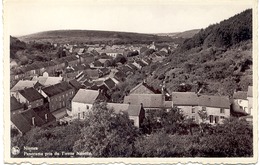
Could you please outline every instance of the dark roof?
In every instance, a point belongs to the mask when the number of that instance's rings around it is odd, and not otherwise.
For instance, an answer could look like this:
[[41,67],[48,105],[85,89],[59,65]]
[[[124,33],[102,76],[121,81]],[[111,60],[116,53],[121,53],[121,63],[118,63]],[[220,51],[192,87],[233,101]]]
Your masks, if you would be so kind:
[[85,73],[88,77],[95,78],[99,77],[99,73],[97,69],[92,70],[94,69],[86,69],[88,70],[84,70],[84,75]]
[[45,121],[40,118],[32,109],[25,111],[21,113],[23,117],[27,120],[28,124],[29,122],[31,126],[33,126],[32,119],[34,117],[35,126],[41,127],[41,126],[45,124]]
[[163,103],[163,98],[162,94],[132,94],[128,96],[125,96],[124,98],[124,102],[125,104],[130,103],[130,104],[139,105],[143,104],[143,107],[146,108],[160,108],[164,106]]
[[116,86],[116,83],[110,78],[106,80],[105,79],[104,84],[110,89],[111,89]]
[[124,77],[125,79],[125,74],[123,72],[119,71],[115,73],[114,78],[115,78],[119,81],[121,81]]
[[78,90],[78,89],[82,88],[82,85],[75,79],[71,80],[70,79],[69,83],[71,86]]
[[11,109],[10,107],[11,111],[20,110],[18,109],[23,109],[23,105],[19,102],[18,102],[16,98],[12,96],[10,99],[10,105]]
[[248,86],[248,90],[247,95],[249,97],[253,97],[253,95],[252,86]]
[[229,110],[230,106],[230,102],[228,97],[226,96],[212,96],[202,95],[200,96],[199,97],[199,105],[202,106],[212,107],[223,108],[228,108]]
[[247,92],[243,91],[237,91],[239,92],[234,92],[233,97],[235,99],[242,99],[246,100],[247,98]]
[[177,106],[186,105],[191,105],[189,106],[195,105],[193,106],[198,105],[198,97],[196,93],[192,92],[172,92],[172,99],[173,105],[179,105]]
[[19,114],[12,114],[11,116],[11,120],[14,125],[23,133],[25,133],[31,130],[31,128],[32,128],[30,124],[23,116],[24,115],[22,115],[18,113]]
[[[57,119],[51,114],[53,113],[50,113],[48,109],[47,109],[42,106],[40,107],[34,108],[33,110],[44,122],[45,120],[45,123],[54,121]],[[47,122],[45,118],[45,117],[47,117]],[[48,116],[45,116],[46,115]]]
[[50,97],[53,96],[57,95],[66,91],[73,89],[73,88],[69,83],[65,82],[61,82],[61,83],[56,84],[42,89],[42,90],[46,95]]
[[40,99],[44,99],[44,97],[35,89],[31,87],[32,88],[25,88],[24,90],[20,90],[19,93],[30,102],[35,101]]

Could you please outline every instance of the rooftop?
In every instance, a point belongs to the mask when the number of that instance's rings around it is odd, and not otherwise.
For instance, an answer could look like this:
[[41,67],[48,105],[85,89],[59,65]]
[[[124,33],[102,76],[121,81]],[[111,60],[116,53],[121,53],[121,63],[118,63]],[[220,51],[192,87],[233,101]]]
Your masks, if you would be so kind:
[[71,85],[68,85],[70,84],[66,82],[62,82],[60,83],[46,87],[41,90],[49,97],[57,95],[66,91],[73,89]]
[[147,107],[154,108],[159,108],[163,107],[163,95],[161,94],[132,94],[128,96],[125,96],[124,99],[124,103],[128,103],[136,105],[140,105],[142,104],[144,108],[149,108]]
[[72,102],[84,103],[89,104],[93,104],[97,98],[99,94],[99,91],[95,90],[79,89],[79,90],[76,94],[72,100]]
[[18,102],[16,98],[12,96],[10,99],[10,107],[11,111],[20,110],[18,109],[23,109],[23,105],[19,102]]
[[13,92],[24,89],[24,88],[28,88],[33,87],[37,84],[37,81],[23,80],[19,80],[21,81],[18,81],[16,85],[11,89],[11,92]]
[[190,106],[195,105],[193,106],[197,105],[198,105],[198,97],[196,93],[192,92],[172,92],[172,101],[173,105],[180,105],[178,106],[185,105],[192,105]]
[[32,88],[26,88],[23,90],[19,90],[19,93],[30,102],[35,101],[40,99],[44,99],[44,97],[35,89],[31,87]]
[[238,92],[234,92],[233,97],[235,99],[242,99],[246,100],[247,98],[247,92],[243,91],[236,91]]

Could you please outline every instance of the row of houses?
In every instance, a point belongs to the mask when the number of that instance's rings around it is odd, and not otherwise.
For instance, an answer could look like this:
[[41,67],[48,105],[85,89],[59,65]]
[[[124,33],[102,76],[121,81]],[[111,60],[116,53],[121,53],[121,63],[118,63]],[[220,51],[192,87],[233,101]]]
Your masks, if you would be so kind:
[[[48,119],[55,119],[55,121],[65,120],[70,122],[76,119],[84,119],[87,114],[91,111],[94,103],[98,100],[105,102],[108,100],[105,94],[99,89],[87,89],[76,80],[68,82],[63,81],[46,86],[37,85],[41,83],[33,81],[30,85],[19,87],[15,86],[15,92],[11,94],[11,117],[12,125],[22,133],[27,133],[23,130],[31,130],[29,129],[19,128],[29,123],[31,128],[34,126],[42,126],[36,122],[45,125],[53,120]],[[163,86],[161,91],[155,90],[147,85],[144,81],[132,89],[124,99],[123,103],[107,103],[107,107],[113,109],[117,113],[123,112],[127,113],[135,126],[139,128],[149,111],[154,111],[162,109],[168,110],[174,107],[178,107],[185,116],[198,123],[204,121],[199,114],[204,111],[208,117],[205,121],[211,124],[221,123],[223,119],[231,117],[232,104],[239,102],[243,103],[234,96],[234,103],[226,96],[215,96],[203,95],[192,92],[176,92],[168,93],[166,89]],[[250,85],[247,92],[248,107],[252,113],[252,87]],[[246,114],[250,114],[245,107],[243,109]],[[25,116],[30,113],[31,118]],[[20,116],[22,119],[18,122],[17,120]],[[44,119],[45,122],[39,122]],[[167,99],[170,95],[171,99]],[[21,124],[24,120],[25,124]],[[236,96],[237,92],[233,95]],[[40,117],[34,117],[38,115]]]

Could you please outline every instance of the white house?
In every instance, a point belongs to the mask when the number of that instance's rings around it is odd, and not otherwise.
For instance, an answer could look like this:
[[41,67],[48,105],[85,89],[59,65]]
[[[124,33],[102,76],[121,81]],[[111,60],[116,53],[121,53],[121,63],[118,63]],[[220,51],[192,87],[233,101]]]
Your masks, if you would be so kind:
[[249,114],[248,103],[249,102],[247,98],[247,92],[243,91],[236,91],[238,92],[234,92],[233,96],[234,102],[234,104],[238,105],[240,109],[248,114]]
[[67,113],[73,119],[84,119],[86,114],[91,110],[94,103],[98,97],[99,95],[99,91],[95,90],[79,89],[79,90],[72,100],[72,106],[71,110],[68,110]]
[[133,125],[139,128],[145,117],[145,112],[141,105],[126,104],[114,103],[107,103],[107,107],[113,109],[115,113],[126,112],[128,114],[129,118],[133,123]]

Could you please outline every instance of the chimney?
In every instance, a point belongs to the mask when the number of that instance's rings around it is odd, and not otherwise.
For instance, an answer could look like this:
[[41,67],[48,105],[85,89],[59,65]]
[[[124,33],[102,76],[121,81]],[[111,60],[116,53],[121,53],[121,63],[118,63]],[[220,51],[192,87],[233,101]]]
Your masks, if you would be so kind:
[[45,119],[47,123],[48,120],[48,114],[45,114]]
[[35,117],[32,117],[32,125],[35,126]]

